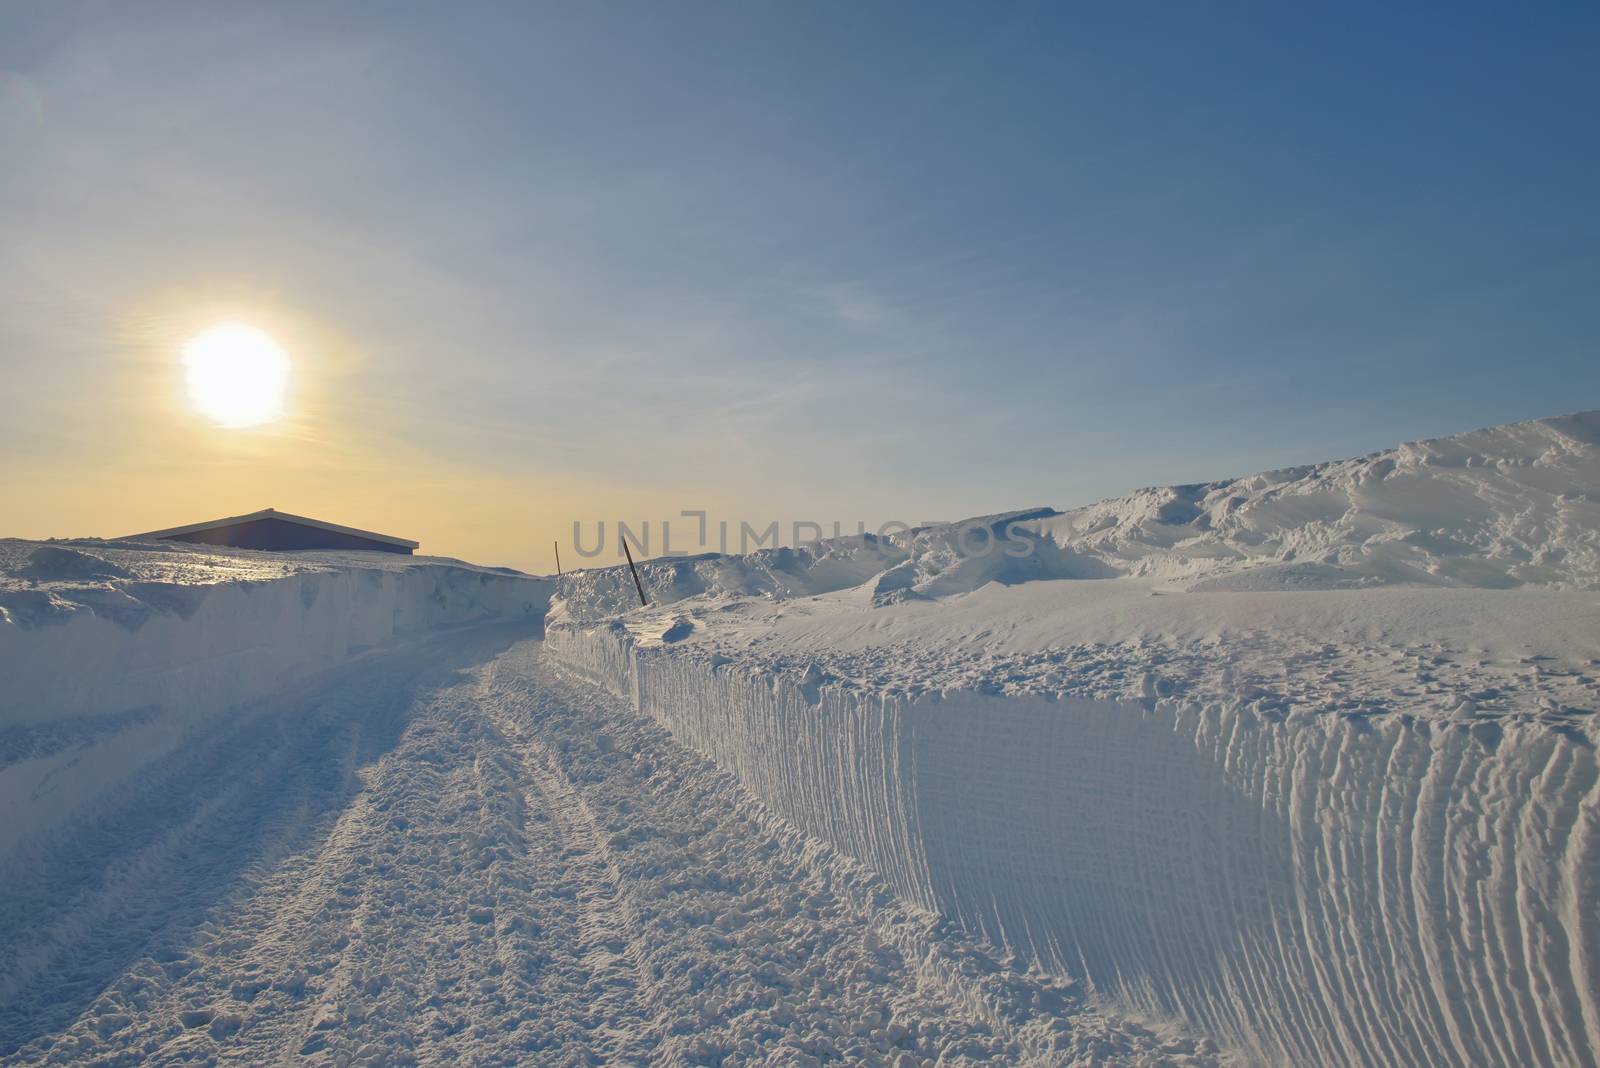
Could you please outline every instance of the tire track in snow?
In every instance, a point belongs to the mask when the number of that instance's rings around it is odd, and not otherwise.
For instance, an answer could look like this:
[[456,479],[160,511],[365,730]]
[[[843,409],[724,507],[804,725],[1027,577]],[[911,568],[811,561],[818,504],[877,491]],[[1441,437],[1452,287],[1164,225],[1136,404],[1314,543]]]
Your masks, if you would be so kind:
[[598,1044],[607,1064],[637,1051],[630,1049],[629,1036],[637,1036],[649,1023],[644,1005],[651,1001],[650,976],[641,965],[643,953],[638,920],[595,818],[577,793],[537,742],[525,741],[518,746],[521,765],[536,796],[530,803],[538,811],[549,812],[562,846],[561,859],[580,880],[574,896],[579,907],[580,958],[587,973],[599,982],[601,1002],[617,1002],[619,990],[625,1005],[608,1012],[607,1034]]
[[246,1025],[247,1061],[264,1047],[280,1059],[303,1056],[352,1064],[396,1055],[419,1062],[525,1063],[529,1060],[624,1063],[630,1021],[628,984],[609,983],[599,991],[591,950],[595,887],[575,874],[585,850],[551,815],[472,700],[472,679],[463,675],[451,688],[425,697],[411,713],[406,737],[369,775],[369,790],[340,822],[350,826],[318,860],[319,888],[355,877],[356,903],[348,921],[298,944],[254,947],[256,959],[299,961],[311,977],[285,984],[298,1004],[268,1006]]
[[[585,1064],[888,1064],[1217,1063],[1203,1048],[1100,1015],[1061,985],[1004,968],[931,915],[898,902],[875,877],[774,817],[734,782],[619,701],[549,668],[536,641],[509,649],[504,631],[447,635],[414,654],[370,662],[282,699],[195,747],[130,802],[166,798],[165,807],[116,809],[105,824],[130,842],[86,894],[49,903],[37,877],[26,918],[63,932],[1,1012],[21,1033],[15,1063]],[[56,883],[85,875],[108,838],[86,829],[63,846]],[[9,915],[4,938],[24,941],[22,908]],[[119,923],[127,930],[111,953],[98,948]],[[72,990],[53,1017],[37,1008]]]
[[199,731],[183,748],[147,769],[136,788],[124,791],[63,833],[14,853],[2,876],[6,891],[0,913],[0,957],[10,962],[0,980],[0,1053],[10,1053],[79,1010],[125,967],[166,974],[182,970],[185,958],[176,946],[190,935],[190,924],[234,881],[275,860],[324,828],[323,816],[350,795],[352,769],[391,741],[399,729],[391,711],[394,697],[438,661],[412,666],[399,656],[379,658],[345,669],[332,689],[303,686],[280,698],[247,706]]
[[[719,872],[751,872],[753,885],[698,895],[723,906],[712,926],[738,931],[748,915],[777,914],[773,927],[753,925],[756,945],[718,957],[727,987],[754,978],[758,989],[771,959],[782,959],[785,935],[801,941],[820,932],[807,930],[810,910],[793,907],[799,899],[836,918],[822,936],[837,937],[841,920],[848,933],[829,948],[837,956],[854,958],[853,967],[888,977],[914,1009],[880,1003],[855,1008],[869,1021],[906,1017],[910,1032],[868,1027],[879,1047],[849,1031],[791,1049],[823,1062],[841,1054],[846,1063],[912,1063],[1095,1063],[1111,1055],[1126,1064],[1212,1063],[1207,1044],[1179,1037],[1166,1042],[1135,1024],[1111,1019],[1088,1007],[1068,984],[1003,968],[944,920],[902,902],[873,874],[778,818],[736,782],[613,696],[551,664],[531,645],[510,651],[483,672],[483,701],[507,736],[533,748],[533,767],[545,766],[560,778],[553,791],[569,798],[562,810],[577,813],[605,846],[608,867],[642,933],[632,950],[651,974],[669,971],[649,988],[669,1037],[663,1048],[669,1058],[683,1052],[669,1040],[674,1031],[699,1035],[688,1063],[746,1063],[718,1046],[716,1012],[728,1005],[677,985],[669,972],[700,903],[673,914],[668,903],[683,890],[684,869],[673,870],[652,847],[667,838],[692,846],[678,859],[694,873],[714,859]],[[649,803],[653,837],[627,811]],[[746,1011],[742,1028],[759,1034],[760,1027]],[[720,818],[707,827],[705,813],[720,811]],[[758,975],[737,976],[741,965]],[[898,1034],[902,1045],[884,1041]]]

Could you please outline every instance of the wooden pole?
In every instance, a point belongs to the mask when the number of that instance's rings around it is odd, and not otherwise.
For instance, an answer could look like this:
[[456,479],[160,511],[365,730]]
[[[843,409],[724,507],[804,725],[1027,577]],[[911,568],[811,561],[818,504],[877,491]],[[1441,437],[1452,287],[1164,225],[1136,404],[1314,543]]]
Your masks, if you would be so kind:
[[555,557],[559,578],[562,574],[561,566],[559,556],[559,540],[554,541]]
[[625,538],[619,538],[624,549],[642,606],[649,606],[645,594]]

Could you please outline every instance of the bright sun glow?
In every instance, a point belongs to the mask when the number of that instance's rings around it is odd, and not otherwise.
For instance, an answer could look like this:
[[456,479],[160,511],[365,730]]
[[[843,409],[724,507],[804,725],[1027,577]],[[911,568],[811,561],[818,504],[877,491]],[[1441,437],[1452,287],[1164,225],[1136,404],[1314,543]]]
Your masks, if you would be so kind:
[[236,428],[254,426],[274,420],[282,413],[289,362],[283,350],[266,333],[242,324],[226,324],[207,329],[184,346],[188,393],[194,408],[223,427]]

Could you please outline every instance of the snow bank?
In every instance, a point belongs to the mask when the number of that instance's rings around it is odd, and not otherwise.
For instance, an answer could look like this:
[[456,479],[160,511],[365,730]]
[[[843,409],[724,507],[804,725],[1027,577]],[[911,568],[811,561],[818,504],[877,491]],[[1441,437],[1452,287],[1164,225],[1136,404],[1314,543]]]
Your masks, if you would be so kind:
[[791,822],[881,872],[905,898],[949,915],[1030,963],[1087,978],[1098,992],[1138,1011],[1189,1020],[1261,1062],[1302,1064],[1594,1064],[1600,1044],[1600,912],[1600,775],[1591,734],[1547,723],[1284,714],[1256,703],[1183,701],[1151,695],[1136,701],[891,693],[846,687],[815,673],[779,678],[720,655],[690,658],[680,649],[639,645],[622,626],[552,628],[546,643],[564,660],[618,693],[731,772]]
[[[1238,591],[1366,589],[1383,586],[1600,590],[1600,411],[1591,411],[1404,444],[1366,457],[1280,470],[1204,484],[1150,488],[1067,512],[1036,508],[926,526],[881,537],[866,534],[738,555],[711,554],[640,562],[639,573],[652,603],[755,597],[777,602],[857,589],[872,606],[949,598],[995,583],[1010,585],[1061,579],[1154,578],[1191,590]],[[609,567],[571,572],[560,580],[552,618],[595,621],[632,610],[638,600],[627,568]]]
[[496,619],[542,620],[551,587],[543,580],[435,560],[363,554],[302,554],[288,557],[96,543],[39,545],[11,540],[0,554],[7,576],[0,583],[0,860],[24,837],[47,830],[183,742],[185,735],[210,717],[339,665],[366,650],[392,645],[437,628]]
[[1367,457],[1271,472],[1213,483],[1148,489],[1028,524],[1030,530],[1117,573],[1172,578],[1216,575],[1212,588],[1228,588],[1229,576],[1267,565],[1268,569],[1234,581],[1238,588],[1330,588],[1394,583],[1499,588],[1530,585],[1552,588],[1600,589],[1600,410],[1405,444]]
[[882,873],[905,898],[953,917],[1021,960],[1088,980],[1098,992],[1136,1011],[1186,1020],[1264,1064],[1600,1064],[1600,601],[1600,413],[1590,412],[1404,445],[1372,456],[1199,485],[1150,489],[1065,513],[1043,508],[783,551],[641,564],[653,607],[638,611],[626,569],[567,577],[550,615],[549,648],[716,761],[793,823]]

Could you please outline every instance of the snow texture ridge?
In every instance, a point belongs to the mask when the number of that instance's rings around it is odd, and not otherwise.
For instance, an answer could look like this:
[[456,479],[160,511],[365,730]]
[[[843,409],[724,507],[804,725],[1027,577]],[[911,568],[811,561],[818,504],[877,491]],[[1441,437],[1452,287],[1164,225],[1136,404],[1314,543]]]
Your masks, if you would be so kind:
[[1139,701],[987,695],[966,690],[912,697],[840,686],[816,670],[780,677],[728,657],[690,658],[673,649],[637,645],[624,627],[553,628],[551,649],[729,770],[784,818],[877,871],[906,899],[954,918],[1008,955],[1089,982],[1096,993],[1140,1014],[1186,1020],[1261,1064],[1593,1065],[1600,1045],[1600,1010],[1592,977],[1600,963],[1600,785],[1593,734],[1534,722],[1440,721],[1401,715],[1353,719],[1280,712],[1241,700],[1220,704],[1162,698],[1153,682]]

